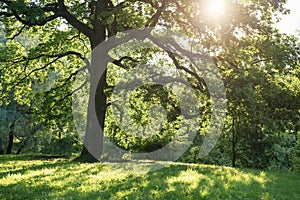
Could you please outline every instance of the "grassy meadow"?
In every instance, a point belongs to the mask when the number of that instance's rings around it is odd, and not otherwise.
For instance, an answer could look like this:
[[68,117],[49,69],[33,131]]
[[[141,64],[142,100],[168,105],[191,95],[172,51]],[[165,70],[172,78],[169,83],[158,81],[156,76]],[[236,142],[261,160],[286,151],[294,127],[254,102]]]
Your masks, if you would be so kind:
[[[147,173],[137,172],[126,170],[123,167],[117,168],[115,163],[83,163],[70,158],[60,158],[50,159],[34,156],[24,155],[22,156],[0,156],[0,199],[22,200],[27,199],[120,199],[159,199],[163,200],[190,199],[278,199],[300,199],[300,174],[287,172],[275,171],[264,171],[248,169],[238,169],[211,165],[172,163],[159,170]],[[147,168],[147,163],[128,163],[129,166],[139,165],[143,167]]]

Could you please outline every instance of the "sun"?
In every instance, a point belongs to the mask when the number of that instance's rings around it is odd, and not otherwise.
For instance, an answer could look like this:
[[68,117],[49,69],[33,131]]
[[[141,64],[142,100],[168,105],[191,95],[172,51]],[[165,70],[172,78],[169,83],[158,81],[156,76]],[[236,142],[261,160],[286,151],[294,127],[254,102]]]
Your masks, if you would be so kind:
[[209,3],[208,7],[208,11],[210,15],[212,15],[216,17],[223,15],[225,11],[225,5],[224,0],[209,0],[208,3]]

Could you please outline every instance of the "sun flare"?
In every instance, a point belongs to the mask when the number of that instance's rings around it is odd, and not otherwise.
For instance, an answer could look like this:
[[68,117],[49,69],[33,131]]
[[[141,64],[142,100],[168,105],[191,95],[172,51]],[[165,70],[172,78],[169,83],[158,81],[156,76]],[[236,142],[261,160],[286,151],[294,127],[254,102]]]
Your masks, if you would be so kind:
[[225,5],[224,0],[210,0],[209,3],[209,7],[208,9],[210,10],[208,10],[210,14],[215,16],[216,17],[221,15],[224,14],[225,9]]

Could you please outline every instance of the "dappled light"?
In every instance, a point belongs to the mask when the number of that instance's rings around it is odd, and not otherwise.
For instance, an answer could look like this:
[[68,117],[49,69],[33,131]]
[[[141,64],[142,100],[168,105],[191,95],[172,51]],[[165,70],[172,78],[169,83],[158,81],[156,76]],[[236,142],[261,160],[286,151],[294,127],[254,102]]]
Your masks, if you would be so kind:
[[[149,173],[140,173],[130,172],[121,168],[118,170],[111,170],[113,163],[108,163],[104,164],[100,163],[89,164],[76,162],[69,159],[38,159],[28,156],[21,156],[17,158],[8,156],[0,158],[0,198],[5,197],[9,199],[30,198],[52,198],[95,199],[99,198],[104,199],[177,199],[198,199],[202,198],[217,199],[284,199],[286,196],[286,192],[289,192],[290,198],[294,199],[299,195],[298,184],[300,174],[291,174],[284,172],[274,172],[268,171],[262,172],[257,170],[243,169],[236,169],[228,167],[221,167],[209,165],[203,165],[175,163],[163,169]],[[13,158],[11,161],[4,163],[4,159],[9,159]]]
[[296,26],[300,19],[296,8],[300,7],[300,0],[88,0],[1,0],[0,5],[0,200],[47,199],[133,199],[162,200],[197,199],[260,199],[265,200],[300,199],[300,32]]

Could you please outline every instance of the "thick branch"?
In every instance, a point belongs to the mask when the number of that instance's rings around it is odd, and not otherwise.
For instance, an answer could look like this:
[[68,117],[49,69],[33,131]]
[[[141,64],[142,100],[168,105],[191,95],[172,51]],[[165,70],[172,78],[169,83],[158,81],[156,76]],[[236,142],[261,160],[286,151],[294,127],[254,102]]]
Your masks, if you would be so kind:
[[[6,16],[13,16],[19,21],[23,24],[30,27],[35,26],[42,26],[51,21],[59,17],[63,17],[64,18],[74,27],[79,31],[86,35],[87,37],[91,38],[93,33],[92,29],[91,29],[85,24],[79,21],[78,19],[68,12],[63,0],[58,0],[58,2],[56,3],[47,4],[43,7],[35,6],[29,7],[25,7],[25,9],[17,9],[14,5],[16,2],[4,0],[0,0],[0,2],[4,3],[10,8],[11,12],[12,13],[6,12],[1,12],[0,14]],[[22,15],[26,16],[30,15],[36,11],[36,10],[44,12],[43,14],[45,14],[51,12],[55,14],[46,17],[45,15],[43,19],[33,20],[27,20],[20,16],[22,16]],[[37,17],[42,17],[40,16],[34,16]]]
[[147,24],[146,27],[153,27],[158,23],[159,19],[159,18],[161,15],[166,6],[165,1],[163,1],[161,6],[158,8],[156,12],[151,18]]
[[59,0],[58,2],[60,9],[60,15],[64,18],[74,27],[79,31],[86,35],[89,39],[90,38],[93,36],[93,30],[90,28],[85,24],[78,20],[78,19],[68,12],[66,7],[64,3],[64,0]]
[[123,66],[122,63],[122,61],[127,60],[129,60],[133,62],[137,62],[139,61],[132,59],[134,58],[127,56],[123,56],[125,57],[121,57],[121,58],[117,60],[113,60],[112,63],[126,70],[128,70],[128,68]]
[[15,16],[11,13],[5,12],[0,12],[0,16],[10,17]]
[[[170,58],[172,59],[173,63],[177,69],[182,70],[196,78],[199,82],[201,84],[205,82],[198,74],[187,68],[179,64],[179,63],[174,54],[170,52],[167,52]],[[199,85],[200,92],[201,91],[203,92],[204,91],[204,87],[201,85]]]

